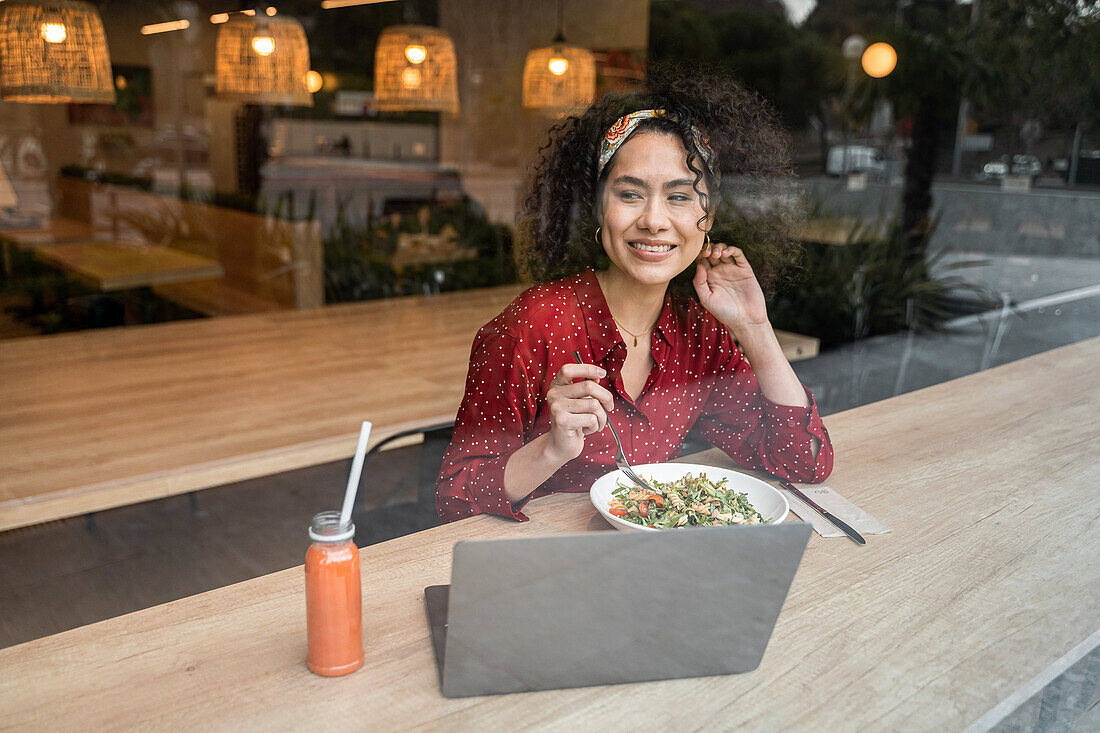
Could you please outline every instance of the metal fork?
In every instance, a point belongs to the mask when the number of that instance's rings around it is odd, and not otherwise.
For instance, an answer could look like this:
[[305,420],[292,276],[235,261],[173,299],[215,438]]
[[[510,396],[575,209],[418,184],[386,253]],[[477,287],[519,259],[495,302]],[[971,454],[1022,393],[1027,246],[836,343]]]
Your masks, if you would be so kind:
[[[640,487],[650,492],[654,492],[653,488],[633,471],[626,458],[620,438],[608,414],[607,419],[607,425],[611,430],[613,436],[617,447],[616,463],[620,471],[636,484]],[[578,350],[573,350],[573,355],[578,364],[585,364]]]

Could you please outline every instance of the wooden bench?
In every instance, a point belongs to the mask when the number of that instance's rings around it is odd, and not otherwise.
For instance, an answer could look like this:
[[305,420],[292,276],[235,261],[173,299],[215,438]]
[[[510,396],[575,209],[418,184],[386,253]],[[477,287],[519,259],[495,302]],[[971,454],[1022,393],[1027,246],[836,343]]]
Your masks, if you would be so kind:
[[792,227],[791,236],[798,241],[810,243],[828,244],[835,246],[844,246],[850,243],[858,243],[871,241],[887,234],[881,226],[864,222],[855,217],[813,219],[798,222]]
[[291,221],[200,202],[188,201],[127,187],[62,177],[59,182],[60,195],[58,209],[72,221],[82,221],[108,231],[114,241],[142,243],[165,247],[218,261],[223,273],[219,282],[176,283],[156,291],[162,296],[206,315],[270,312],[274,310],[315,308],[324,305],[324,283],[322,237],[319,222]]
[[277,311],[282,309],[279,304],[239,288],[234,287],[223,279],[184,283],[157,286],[153,288],[155,294],[199,313],[210,316],[242,315],[252,313],[265,313]]

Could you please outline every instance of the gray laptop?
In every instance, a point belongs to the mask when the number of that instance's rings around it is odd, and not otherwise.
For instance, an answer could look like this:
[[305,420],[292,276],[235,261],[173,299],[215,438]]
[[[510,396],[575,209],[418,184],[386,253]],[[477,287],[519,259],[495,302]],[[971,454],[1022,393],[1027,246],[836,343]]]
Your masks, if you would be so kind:
[[456,543],[450,585],[425,588],[425,599],[444,696],[457,697],[748,672],[758,667],[811,533],[810,523],[793,522],[776,525],[721,527],[651,533],[604,532],[574,536]]

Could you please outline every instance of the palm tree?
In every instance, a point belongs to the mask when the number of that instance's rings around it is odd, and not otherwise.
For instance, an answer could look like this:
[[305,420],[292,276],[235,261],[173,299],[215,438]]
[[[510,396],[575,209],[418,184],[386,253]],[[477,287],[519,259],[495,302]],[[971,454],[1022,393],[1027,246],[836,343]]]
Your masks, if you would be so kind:
[[1018,150],[1025,126],[1034,127],[1036,122],[1044,127],[1067,130],[1079,125],[1088,126],[1100,123],[1100,5],[1069,0],[1001,0],[984,5],[972,40],[978,53],[989,67],[997,70],[997,82],[986,86],[978,100],[985,118],[1009,128],[1013,153]]
[[930,231],[932,204],[931,186],[936,172],[940,132],[954,121],[961,95],[970,95],[986,81],[985,66],[975,54],[971,38],[974,30],[966,25],[957,6],[949,0],[933,0],[910,6],[910,12],[889,36],[900,58],[896,70],[888,77],[887,92],[896,103],[900,115],[912,115],[913,124],[903,192],[901,226],[910,243],[905,257],[909,263],[921,257]]
[[939,132],[951,126],[961,94],[970,98],[985,117],[1000,120],[1012,128],[1014,145],[1025,122],[1031,120],[1060,126],[1100,122],[1100,56],[1096,53],[1100,32],[1100,9],[1074,0],[999,0],[986,5],[972,23],[967,20],[965,11],[948,0],[916,0],[893,34],[900,62],[889,80],[889,91],[903,114],[913,114],[912,146],[907,167],[903,200],[902,227],[911,240],[910,259],[920,255],[923,238],[928,230],[932,205],[931,186],[936,170],[936,154]]

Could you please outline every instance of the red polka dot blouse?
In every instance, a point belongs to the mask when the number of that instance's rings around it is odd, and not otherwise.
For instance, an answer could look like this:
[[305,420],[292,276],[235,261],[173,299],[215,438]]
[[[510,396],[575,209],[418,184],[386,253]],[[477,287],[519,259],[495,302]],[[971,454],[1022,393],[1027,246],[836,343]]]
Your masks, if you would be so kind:
[[[609,376],[600,382],[612,392],[616,406],[611,418],[620,434],[628,461],[633,464],[661,462],[676,457],[688,432],[693,429],[741,465],[800,482],[824,481],[832,469],[833,449],[809,389],[810,407],[785,406],[770,402],[761,394],[755,375],[726,329],[696,301],[669,293],[650,336],[654,366],[637,400],[628,398],[620,374],[627,351],[593,271],[588,272],[528,289],[477,333],[472,349],[464,397],[457,415],[453,439],[445,455],[437,486],[437,511],[444,522],[485,512],[527,521],[521,510],[526,501],[555,492],[586,492],[597,478],[615,468],[615,443],[608,429],[585,437],[584,450],[524,500],[513,504],[504,492],[504,467],[513,452],[551,428],[544,397],[563,364],[573,362],[572,350],[579,350],[585,362],[601,365]],[[815,459],[812,452],[812,438],[821,442]]]

